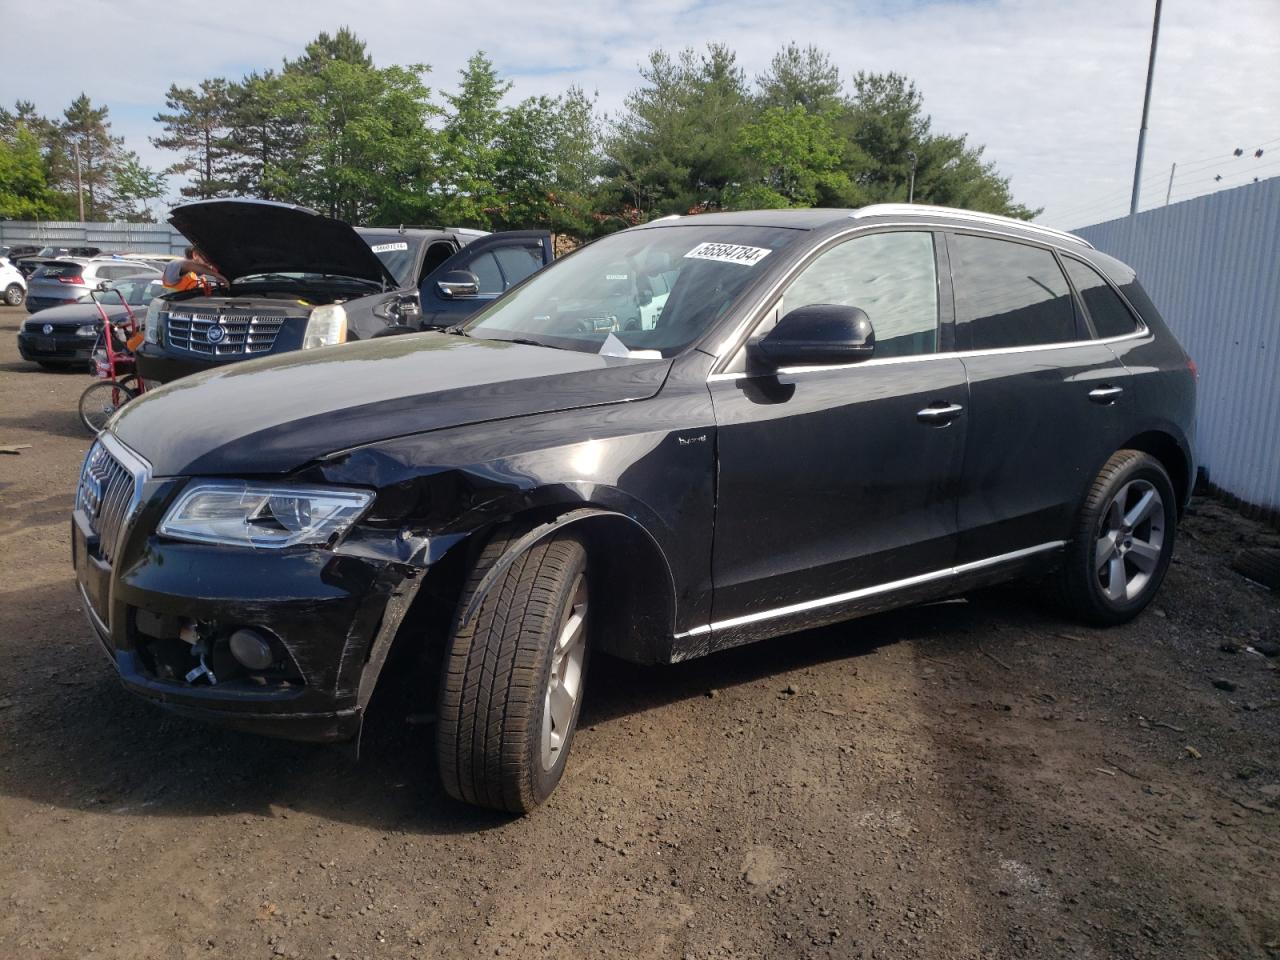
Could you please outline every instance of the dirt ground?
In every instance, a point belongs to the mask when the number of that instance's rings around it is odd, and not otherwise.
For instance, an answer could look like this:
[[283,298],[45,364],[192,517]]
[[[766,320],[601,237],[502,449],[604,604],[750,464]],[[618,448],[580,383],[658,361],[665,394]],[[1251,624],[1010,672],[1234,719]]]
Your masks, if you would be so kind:
[[793,636],[671,668],[641,669],[597,658],[570,769],[548,805],[518,820],[454,804],[436,785],[429,718],[376,700],[359,764],[335,749],[270,741],[173,718],[123,692],[79,612],[69,563],[68,517],[76,473],[89,442],[74,413],[85,374],[47,372],[17,359],[14,334],[25,312],[0,309],[0,445],[31,444],[0,462],[0,958],[431,958],[456,956],[698,958],[1280,958],[1280,670],[1280,597],[1233,574],[1227,561],[1243,545],[1280,543],[1280,535],[1209,501],[1196,501],[1181,530],[1173,567],[1154,608],[1128,627],[1098,632],[1057,617],[1020,590],[1004,590]]

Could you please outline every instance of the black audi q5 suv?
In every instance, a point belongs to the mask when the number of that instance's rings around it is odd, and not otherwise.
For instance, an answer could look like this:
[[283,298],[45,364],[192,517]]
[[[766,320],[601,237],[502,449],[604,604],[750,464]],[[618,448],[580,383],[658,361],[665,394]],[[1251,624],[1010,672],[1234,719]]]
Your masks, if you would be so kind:
[[550,795],[566,766],[593,651],[644,663],[670,663],[768,637],[1017,578],[1050,578],[1073,613],[1097,625],[1135,617],[1161,586],[1193,478],[1194,368],[1129,268],[1069,234],[991,215],[891,204],[860,209],[727,213],[661,220],[595,241],[527,279],[454,329],[326,347],[216,368],[153,391],[124,406],[90,450],[80,478],[73,519],[74,562],[86,613],[127,688],[173,710],[279,736],[328,741],[354,737],[393,648],[438,662],[436,753],[447,792],[472,803],[525,812]]

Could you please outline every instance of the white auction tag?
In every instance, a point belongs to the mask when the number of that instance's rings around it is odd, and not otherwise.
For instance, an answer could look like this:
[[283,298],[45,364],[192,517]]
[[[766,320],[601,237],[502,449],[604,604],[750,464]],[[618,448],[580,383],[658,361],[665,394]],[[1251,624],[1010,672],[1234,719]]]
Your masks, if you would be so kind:
[[372,252],[379,253],[394,251],[403,251],[408,250],[408,242],[392,242],[388,243],[378,244],[371,247]]
[[728,243],[704,242],[685,254],[684,258],[691,258],[733,263],[749,266],[756,264],[772,251],[769,249]]

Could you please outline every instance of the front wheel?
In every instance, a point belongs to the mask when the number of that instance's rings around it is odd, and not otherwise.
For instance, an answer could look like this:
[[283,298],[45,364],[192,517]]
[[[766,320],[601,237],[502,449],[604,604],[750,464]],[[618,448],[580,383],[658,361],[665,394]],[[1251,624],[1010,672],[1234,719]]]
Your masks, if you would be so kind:
[[1164,467],[1147,453],[1123,449],[1112,456],[1093,483],[1080,510],[1060,578],[1060,591],[1071,613],[1093,624],[1110,625],[1126,622],[1142,611],[1152,599],[1165,575],[1171,559],[1176,529],[1176,494]]
[[501,560],[510,541],[497,537],[482,553],[459,602],[459,619],[471,607],[479,589],[484,591],[474,615],[455,624],[441,677],[437,750],[440,774],[447,793],[463,801],[517,813],[527,812],[548,798],[563,774],[579,716],[587,661],[589,593],[586,550],[581,541],[567,533],[533,544],[485,586],[485,575]]
[[89,385],[81,395],[79,402],[79,414],[83,423],[92,433],[97,434],[101,432],[112,415],[122,406],[138,394],[132,389],[118,382],[109,380],[100,380]]
[[6,287],[4,294],[4,302],[10,306],[18,306],[25,300],[25,292],[21,285],[13,283]]

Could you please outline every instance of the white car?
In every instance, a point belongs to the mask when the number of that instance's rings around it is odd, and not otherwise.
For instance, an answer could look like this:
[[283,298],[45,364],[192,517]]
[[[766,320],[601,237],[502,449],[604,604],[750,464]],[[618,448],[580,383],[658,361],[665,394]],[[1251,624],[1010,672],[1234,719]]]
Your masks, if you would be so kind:
[[0,298],[5,305],[16,306],[22,304],[26,296],[27,288],[26,282],[19,270],[11,264],[7,258],[0,256]]

